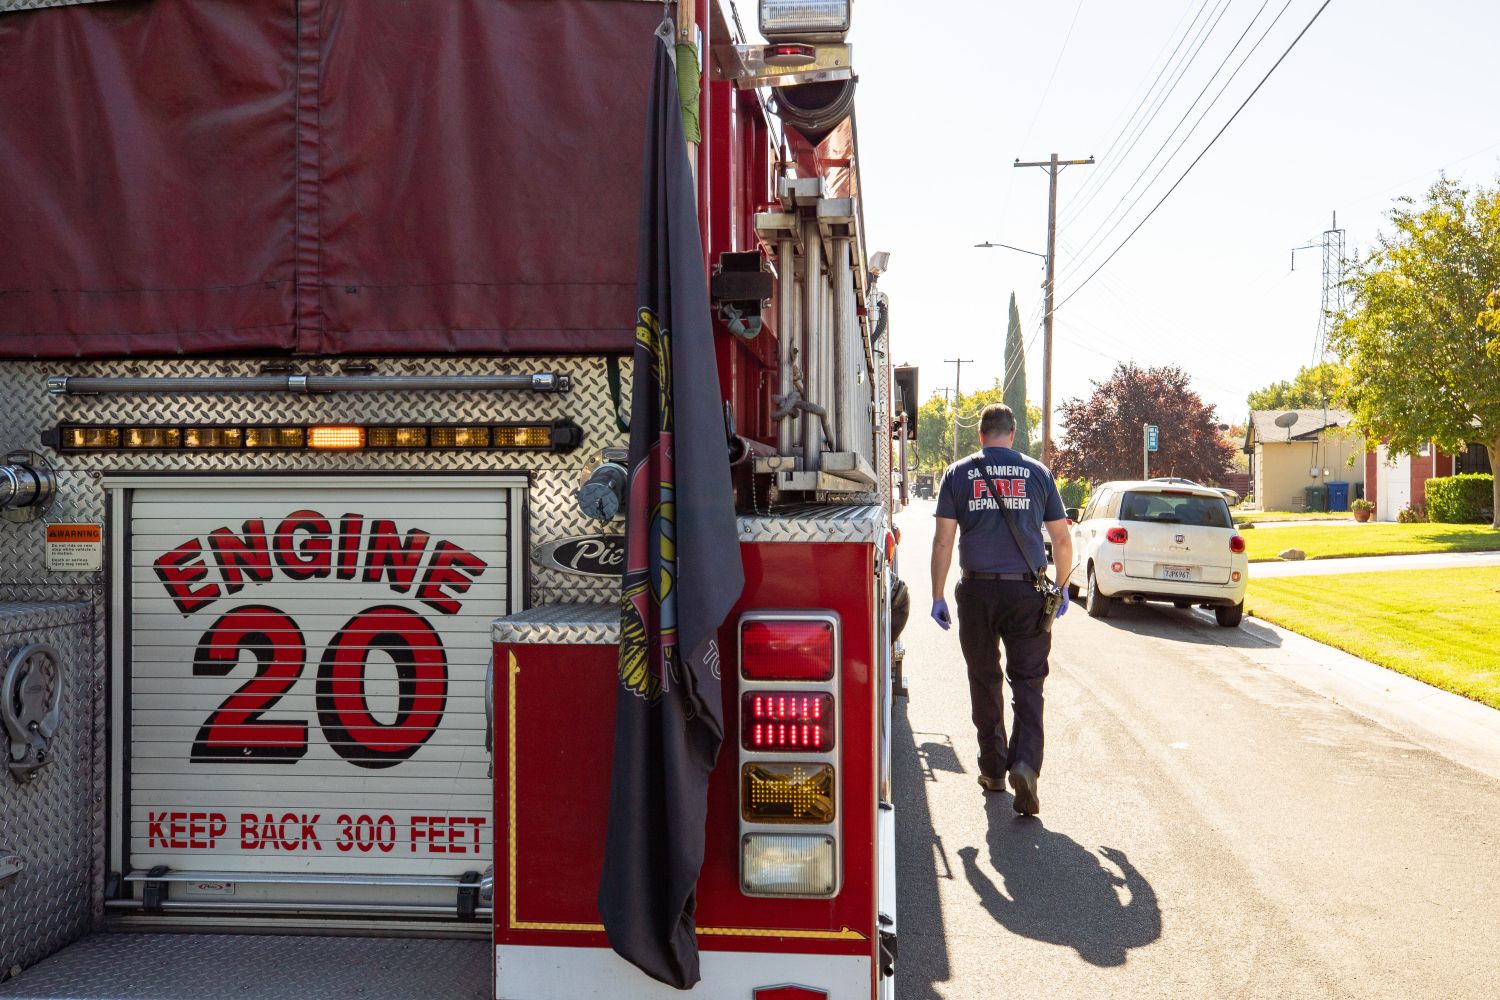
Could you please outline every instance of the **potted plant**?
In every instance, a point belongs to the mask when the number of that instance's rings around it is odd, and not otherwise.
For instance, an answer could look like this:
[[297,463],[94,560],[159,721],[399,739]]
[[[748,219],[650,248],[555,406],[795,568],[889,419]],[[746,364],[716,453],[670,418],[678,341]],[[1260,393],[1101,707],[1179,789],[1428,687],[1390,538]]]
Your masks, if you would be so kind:
[[1350,505],[1351,510],[1356,521],[1360,523],[1368,522],[1371,518],[1375,510],[1375,504],[1367,499],[1360,498],[1354,500]]

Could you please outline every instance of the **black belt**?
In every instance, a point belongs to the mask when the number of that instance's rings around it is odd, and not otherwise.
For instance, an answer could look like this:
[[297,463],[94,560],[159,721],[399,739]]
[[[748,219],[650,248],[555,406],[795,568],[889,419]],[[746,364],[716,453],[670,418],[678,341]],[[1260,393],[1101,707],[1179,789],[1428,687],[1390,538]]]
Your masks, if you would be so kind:
[[1012,581],[1031,582],[1032,578],[1029,574],[1013,573],[993,573],[964,570],[962,576],[966,579]]

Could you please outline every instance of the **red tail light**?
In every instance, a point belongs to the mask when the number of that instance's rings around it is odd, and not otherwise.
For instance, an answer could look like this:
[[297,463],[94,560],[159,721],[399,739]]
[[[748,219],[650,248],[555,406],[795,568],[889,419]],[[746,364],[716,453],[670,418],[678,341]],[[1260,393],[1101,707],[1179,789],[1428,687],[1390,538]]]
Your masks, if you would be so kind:
[[754,1000],[827,1000],[828,995],[826,991],[797,986],[777,986],[756,989],[754,993]]
[[1111,543],[1124,544],[1128,539],[1128,533],[1125,528],[1116,526],[1108,529],[1106,533],[1106,540]]
[[828,693],[785,691],[755,691],[742,694],[741,712],[742,746],[747,750],[765,752],[805,752],[826,753],[834,748],[834,696]]
[[765,681],[828,681],[834,676],[834,628],[828,621],[751,621],[744,624],[741,637],[741,673],[746,679]]
[[1242,553],[1246,551],[1246,544],[1244,538],[1236,534],[1231,536],[1229,544],[1232,553]]

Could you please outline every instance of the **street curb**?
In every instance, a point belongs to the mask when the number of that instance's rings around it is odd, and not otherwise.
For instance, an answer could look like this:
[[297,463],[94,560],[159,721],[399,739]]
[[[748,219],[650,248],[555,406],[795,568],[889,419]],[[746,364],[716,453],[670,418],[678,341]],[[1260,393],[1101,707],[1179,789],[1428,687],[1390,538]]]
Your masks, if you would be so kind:
[[1374,721],[1424,747],[1500,781],[1500,710],[1443,690],[1255,617],[1255,626],[1273,632],[1280,641],[1279,646],[1268,645],[1255,660],[1288,679]]

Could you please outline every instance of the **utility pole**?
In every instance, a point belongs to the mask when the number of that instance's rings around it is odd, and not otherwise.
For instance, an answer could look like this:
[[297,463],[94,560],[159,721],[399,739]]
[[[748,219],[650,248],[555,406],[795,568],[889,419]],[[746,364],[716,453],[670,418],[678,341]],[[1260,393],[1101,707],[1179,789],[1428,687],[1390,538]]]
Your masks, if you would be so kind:
[[1052,153],[1048,161],[1021,162],[1017,157],[1013,167],[1040,167],[1046,169],[1050,178],[1048,231],[1045,286],[1043,386],[1042,418],[1043,422],[1042,461],[1050,465],[1052,458],[1052,402],[1051,398],[1052,374],[1055,255],[1058,176],[1062,169],[1071,165],[1093,165],[1095,161],[1093,155],[1084,160],[1060,160],[1058,154]]
[[965,363],[972,363],[973,359],[945,359],[945,363],[954,363],[956,367],[955,372],[955,385],[953,389],[953,441],[951,462],[956,462],[958,446],[958,403],[961,398],[960,384],[961,380],[961,366]]

